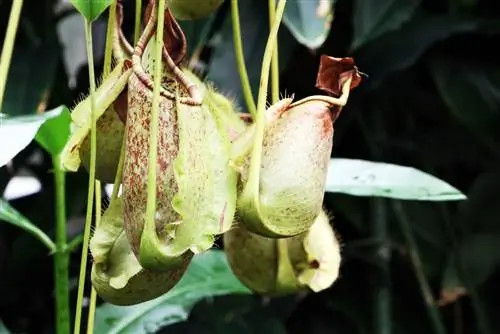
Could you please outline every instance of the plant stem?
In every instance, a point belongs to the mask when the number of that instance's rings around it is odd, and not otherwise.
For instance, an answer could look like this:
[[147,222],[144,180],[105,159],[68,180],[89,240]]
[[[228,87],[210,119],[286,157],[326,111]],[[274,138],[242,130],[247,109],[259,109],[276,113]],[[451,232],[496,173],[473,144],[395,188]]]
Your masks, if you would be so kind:
[[82,305],[84,292],[86,273],[87,262],[90,232],[92,217],[95,181],[96,153],[96,118],[95,113],[96,109],[95,92],[96,88],[93,57],[92,24],[89,20],[85,20],[85,27],[87,54],[88,62],[90,86],[91,116],[91,140],[88,195],[87,202],[87,207],[86,218],[82,250],[80,268],[79,282],[77,300],[74,329],[74,334],[80,334],[82,310]]
[[154,59],[155,63],[154,74],[154,83],[152,103],[149,139],[148,171],[147,186],[146,225],[154,225],[154,220],[156,208],[156,196],[157,152],[158,130],[158,126],[160,95],[162,68],[162,62],[164,22],[165,1],[158,1],[158,15],[155,45],[155,52]]
[[[96,291],[94,287],[92,287],[91,292],[89,304],[89,308],[87,324],[87,334],[93,334],[94,330],[94,325],[96,305]],[[95,224],[96,228],[99,226],[101,219],[101,197],[102,199],[101,192],[101,183],[99,180],[95,180],[95,204],[96,220]]]
[[103,70],[103,80],[109,75],[111,71],[112,59],[112,53],[113,43],[114,29],[116,29],[116,14],[117,0],[113,0],[110,5],[109,10],[109,15],[107,25],[106,39],[104,59]]
[[244,191],[251,191],[256,197],[259,192],[261,162],[262,158],[263,143],[265,126],[265,109],[269,77],[270,67],[273,49],[277,43],[277,36],[286,3],[286,0],[280,0],[277,7],[275,20],[271,26],[271,30],[267,42],[263,58],[262,65],[257,106],[257,116],[255,120],[256,127],[254,144],[252,151],[247,185],[245,187]]
[[119,187],[120,187],[123,175],[123,171],[125,152],[125,147],[126,137],[124,136],[121,146],[121,149],[116,173],[114,182],[113,189],[110,201],[112,203],[118,197]]
[[66,333],[70,333],[70,320],[69,297],[69,254],[66,249],[67,245],[66,224],[65,182],[65,173],[61,166],[60,155],[52,156],[52,160],[54,171],[55,195],[55,237],[56,251],[54,257],[55,296],[56,300],[56,333],[61,334]]
[[134,35],[134,46],[136,45],[140,37],[141,29],[141,24],[142,4],[142,0],[136,0],[135,5],[136,3],[135,12],[135,16]]
[[[391,317],[392,313],[391,306],[392,301],[391,280],[389,266],[391,255],[391,251],[390,247],[386,242],[377,247],[377,257],[381,266],[380,272],[381,276],[374,294],[373,312],[374,316],[374,332],[378,334],[388,334],[392,333]],[[387,211],[387,200],[380,198],[374,198],[372,201],[372,220],[374,224],[373,229],[373,236],[378,239],[383,240],[388,240]]]
[[[279,68],[278,47],[278,43],[274,46],[271,63],[271,100],[273,104],[279,101]],[[269,22],[270,28],[275,20],[276,12],[276,0],[268,0],[269,10]]]
[[12,2],[8,24],[6,33],[0,58],[0,112],[2,108],[4,95],[13,51],[15,39],[17,33],[19,22],[24,0],[14,0]]
[[416,243],[413,236],[407,217],[402,206],[401,202],[394,200],[392,202],[394,210],[398,219],[400,226],[402,232],[408,247],[409,253],[416,277],[419,282],[420,287],[431,323],[434,329],[434,333],[441,334],[446,334],[446,330],[439,310],[437,307],[430,287],[423,271],[422,264]]
[[244,98],[249,112],[255,120],[257,114],[256,107],[251,88],[245,63],[241,34],[239,15],[238,0],[231,0],[231,11],[233,34],[233,39],[235,50],[236,59],[237,65],[242,87]]

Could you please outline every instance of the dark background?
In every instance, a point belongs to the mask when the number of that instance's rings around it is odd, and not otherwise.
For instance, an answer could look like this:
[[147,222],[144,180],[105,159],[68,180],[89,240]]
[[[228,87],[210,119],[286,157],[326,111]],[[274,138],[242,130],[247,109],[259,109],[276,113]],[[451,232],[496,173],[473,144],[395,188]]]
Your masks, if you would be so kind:
[[[281,89],[299,98],[318,93],[314,86],[321,53],[339,57],[352,56],[361,70],[369,75],[369,79],[353,92],[336,125],[335,142],[332,156],[380,161],[416,167],[449,182],[469,196],[467,201],[438,203],[388,200],[326,194],[325,207],[335,215],[334,224],[344,243],[341,276],[332,288],[321,293],[275,299],[268,303],[255,296],[226,296],[196,305],[188,321],[163,329],[161,333],[390,333],[435,333],[421,291],[418,273],[429,281],[434,298],[429,302],[437,304],[449,333],[498,334],[500,262],[500,70],[500,2],[493,0],[429,0],[417,1],[387,0],[338,0],[335,6],[335,18],[328,38],[322,47],[314,51],[298,43],[284,25],[280,31]],[[70,106],[88,91],[87,67],[83,65],[77,72],[76,87],[70,89],[56,26],[63,18],[75,13],[70,9],[54,15],[54,0],[25,1],[11,69],[3,112],[14,115],[33,113],[44,96],[48,96],[47,109],[63,104]],[[0,224],[0,317],[14,333],[53,333],[53,276],[52,259],[34,238],[8,224]],[[192,53],[196,45],[204,45],[197,68],[223,92],[241,101],[229,21],[229,5],[228,1],[219,10],[205,39],[201,40],[200,28],[207,22],[183,22]],[[44,191],[13,201],[12,205],[52,236],[53,232],[53,183],[50,157],[34,143],[16,157],[11,166],[0,168],[0,191],[4,189],[12,176],[30,171],[41,181]],[[244,47],[250,76],[256,93],[263,49],[267,38],[267,4],[265,0],[240,0]],[[70,237],[82,232],[87,188],[87,174],[82,171],[68,175],[67,188]],[[71,295],[75,298],[80,255],[78,249],[71,255]],[[126,3],[124,29],[131,36],[133,29],[133,0]],[[11,1],[0,1],[0,31],[5,31]],[[95,27],[97,44],[102,44],[106,17]],[[363,25],[367,34],[355,51],[351,45]],[[102,56],[96,52],[97,72],[102,68]],[[42,155],[38,160],[30,158],[35,153]],[[405,20],[400,20],[401,13],[408,13]],[[413,4],[415,10],[404,10]]]

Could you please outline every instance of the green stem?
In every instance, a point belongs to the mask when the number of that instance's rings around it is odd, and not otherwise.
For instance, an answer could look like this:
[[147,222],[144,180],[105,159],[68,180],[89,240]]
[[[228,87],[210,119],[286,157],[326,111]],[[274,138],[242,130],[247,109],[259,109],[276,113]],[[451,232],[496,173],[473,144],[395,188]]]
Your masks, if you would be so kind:
[[[87,324],[87,334],[93,334],[94,330],[94,325],[96,305],[96,299],[97,295],[94,287],[92,287],[91,292],[89,304],[89,308]],[[96,218],[95,227],[99,226],[101,219],[101,197],[102,199],[101,192],[101,183],[98,179],[95,182],[95,201],[96,199],[95,206]]]
[[123,171],[125,152],[125,147],[126,137],[124,136],[121,146],[121,149],[116,173],[114,182],[113,189],[110,201],[112,203],[118,197],[119,187],[120,187],[123,175]]
[[146,217],[146,225],[153,225],[156,208],[156,187],[157,161],[158,121],[160,97],[161,80],[162,70],[163,35],[165,5],[165,1],[158,1],[158,15],[155,45],[155,54],[154,59],[155,63],[154,74],[154,83],[152,103],[150,132],[149,143],[148,167],[147,190]]
[[446,334],[446,330],[439,310],[435,302],[431,289],[423,271],[422,261],[415,241],[406,215],[400,201],[392,201],[393,207],[399,222],[400,226],[402,232],[408,247],[412,265],[420,287],[431,323],[434,329],[434,333],[441,334]]
[[6,33],[0,58],[0,110],[2,109],[3,101],[7,80],[9,70],[13,51],[16,34],[18,29],[19,21],[24,1],[22,0],[16,0],[12,2],[11,9]]
[[111,71],[112,59],[113,40],[114,34],[114,29],[117,29],[116,24],[116,14],[117,0],[113,0],[110,5],[109,10],[109,14],[107,26],[106,40],[105,49],[103,69],[103,81],[109,75]]
[[233,34],[233,36],[237,65],[242,87],[244,98],[249,112],[255,120],[257,114],[256,107],[251,88],[245,63],[244,54],[241,36],[241,32],[239,16],[238,0],[231,0],[231,7]]
[[[380,274],[380,280],[378,280],[377,288],[374,293],[373,314],[374,312],[374,332],[378,334],[392,334],[391,317],[392,312],[391,307],[392,300],[391,281],[389,265],[391,256],[391,249],[387,242],[377,246],[377,255],[378,261],[381,267]],[[373,198],[372,205],[373,237],[383,240],[388,240],[387,209],[387,201],[382,198]]]
[[95,116],[96,106],[95,96],[96,87],[94,69],[92,39],[92,22],[85,20],[85,27],[86,41],[88,64],[89,71],[90,89],[91,113],[91,145],[89,175],[89,180],[86,217],[80,267],[80,271],[75,319],[74,330],[74,334],[80,334],[83,298],[86,274],[88,252],[93,206],[95,179],[96,155],[96,114]]
[[[273,104],[279,101],[279,67],[278,48],[278,44],[277,42],[274,48],[272,56],[271,65],[271,100]],[[276,0],[268,0],[269,10],[269,22],[270,28],[275,20],[276,12]]]
[[140,37],[141,29],[141,24],[142,4],[142,0],[136,0],[135,5],[136,3],[135,12],[135,16],[134,35],[134,46],[136,45]]
[[266,120],[265,111],[268,85],[271,59],[273,50],[277,43],[277,36],[284,10],[286,4],[286,0],[279,0],[275,20],[271,26],[271,30],[267,42],[263,58],[262,65],[258,99],[255,136],[255,141],[253,147],[249,172],[248,182],[246,187],[257,197],[259,190],[260,171],[262,155],[265,124]]
[[69,297],[69,254],[66,250],[67,245],[66,224],[65,184],[65,173],[61,166],[60,156],[53,156],[52,160],[54,171],[55,193],[55,210],[56,214],[55,229],[55,237],[56,251],[54,257],[55,296],[56,300],[56,333],[61,334],[66,333],[70,333],[70,320]]

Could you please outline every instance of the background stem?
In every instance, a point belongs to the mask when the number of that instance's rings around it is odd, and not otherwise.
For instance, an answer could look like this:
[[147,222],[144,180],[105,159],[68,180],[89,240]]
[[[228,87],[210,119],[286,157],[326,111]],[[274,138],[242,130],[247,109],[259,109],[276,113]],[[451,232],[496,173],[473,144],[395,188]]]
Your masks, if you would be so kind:
[[90,85],[91,117],[91,140],[88,195],[87,202],[87,207],[86,218],[80,265],[80,271],[75,319],[74,332],[76,334],[80,334],[82,311],[82,305],[84,292],[86,273],[89,243],[93,206],[95,179],[96,155],[96,119],[95,115],[96,103],[94,94],[96,89],[93,56],[92,26],[92,22],[85,20],[85,26],[87,53],[89,73]]
[[407,244],[412,265],[420,287],[429,317],[435,333],[440,334],[446,334],[446,330],[438,308],[436,304],[430,287],[423,271],[422,264],[415,240],[414,239],[409,224],[408,219],[401,204],[401,202],[393,200],[393,207],[399,222],[401,230]]
[[24,0],[13,0],[12,3],[7,29],[0,58],[0,112],[2,109],[3,101],[7,80],[9,70],[12,56],[15,39],[17,33],[19,22],[20,15],[23,7]]
[[[392,302],[391,279],[389,265],[391,257],[391,250],[388,244],[385,242],[376,247],[376,251],[379,264],[381,268],[374,291],[373,312],[374,316],[374,333],[381,334],[388,334],[392,333],[392,310],[391,306]],[[388,240],[387,210],[387,200],[380,198],[372,198],[372,205],[373,237],[379,240]]]
[[149,143],[148,168],[147,187],[146,220],[146,225],[153,225],[154,219],[156,208],[156,191],[157,159],[158,125],[158,120],[160,99],[160,95],[162,68],[163,36],[165,1],[159,1],[157,10],[158,14],[157,26],[155,44],[155,54],[154,58],[155,62],[154,73],[154,82],[152,104]]
[[[89,306],[88,318],[87,323],[87,333],[90,334],[94,333],[94,325],[96,305],[96,299],[97,295],[94,287],[92,287],[91,292]],[[101,182],[98,180],[96,180],[95,185],[95,204],[96,220],[95,224],[96,228],[99,226],[101,219],[101,197],[102,199],[101,192]]]
[[142,4],[142,0],[136,0],[135,5],[136,3],[135,10],[135,16],[134,35],[134,46],[136,45],[138,40],[139,40],[141,32],[141,24]]
[[257,114],[256,107],[252,92],[245,63],[244,54],[241,36],[241,32],[239,16],[238,0],[231,0],[231,11],[233,34],[233,38],[237,65],[242,87],[244,97],[248,110],[251,115],[254,120]]
[[60,155],[52,156],[52,160],[54,171],[55,193],[55,211],[56,215],[55,226],[55,237],[56,251],[54,257],[55,296],[56,302],[56,333],[61,334],[70,333],[69,287],[69,253],[67,249],[66,220],[65,187],[65,172],[61,169]]
[[[276,44],[273,50],[271,62],[271,100],[273,104],[279,101],[279,66],[278,49],[279,43]],[[271,28],[275,19],[276,13],[276,0],[268,0],[269,10],[269,24]]]

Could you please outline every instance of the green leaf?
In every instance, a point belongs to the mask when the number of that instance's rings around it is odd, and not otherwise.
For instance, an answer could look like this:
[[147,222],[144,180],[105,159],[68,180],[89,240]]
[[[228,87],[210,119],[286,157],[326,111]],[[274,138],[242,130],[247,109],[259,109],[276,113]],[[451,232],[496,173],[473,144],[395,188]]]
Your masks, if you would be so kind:
[[53,156],[58,155],[63,149],[70,135],[71,115],[69,109],[63,105],[55,109],[59,111],[58,116],[49,119],[44,122],[39,129],[35,137],[36,141]]
[[58,116],[63,112],[64,108],[57,108],[40,114],[25,116],[8,117],[7,115],[1,115],[0,120],[1,124],[0,129],[0,143],[4,143],[0,152],[0,168],[6,164],[11,160],[21,151],[29,145],[36,135],[39,129],[45,121]]
[[5,325],[3,322],[3,321],[0,320],[0,334],[10,334],[11,332]]
[[490,276],[497,269],[500,264],[500,234],[481,233],[471,235],[467,237],[459,244],[457,248],[450,256],[446,271],[449,275],[444,277],[446,286],[464,286],[461,282],[466,283],[466,286],[473,288],[485,282]]
[[326,191],[330,192],[343,193],[356,196],[371,196],[410,200],[440,201],[459,200],[466,199],[466,196],[458,190],[447,183],[433,176],[413,168],[391,164],[352,159],[345,159],[337,158],[330,161],[326,186]]
[[9,70],[4,100],[2,107],[2,112],[10,116],[14,116],[32,114],[36,112],[39,105],[47,93],[51,90],[56,74],[60,57],[60,49],[55,31],[52,28],[49,32],[48,39],[41,43],[37,43],[33,46],[27,46],[15,47],[12,62]]
[[320,0],[296,1],[289,1],[286,6],[284,15],[283,22],[288,28],[299,43],[306,46],[311,49],[316,49],[322,46],[328,36],[333,18],[333,7],[335,1],[331,0],[324,1]]
[[371,76],[367,83],[373,88],[380,84],[388,75],[412,66],[430,47],[436,43],[457,35],[466,33],[493,34],[500,32],[500,23],[498,20],[476,19],[466,17],[450,15],[442,16],[423,16],[415,17],[407,23],[403,25],[398,29],[386,34],[367,44],[358,50],[354,56],[359,67],[364,72]]
[[214,12],[209,16],[205,18],[197,20],[183,20],[178,22],[182,29],[186,37],[187,42],[187,46],[188,56],[192,57],[194,52],[199,52],[198,48],[206,45],[208,41],[210,33],[215,21],[217,12]]
[[354,27],[354,34],[351,48],[356,49],[368,42],[390,31],[396,30],[404,23],[410,19],[420,4],[422,0],[409,0],[405,1],[395,0],[356,0],[353,17]]
[[485,146],[490,147],[493,151],[497,151],[497,145],[490,139],[498,134],[498,126],[500,119],[500,114],[497,107],[500,103],[500,70],[496,64],[487,65],[487,63],[470,60],[456,60],[447,56],[446,58],[434,58],[431,62],[432,75],[440,93],[450,112],[456,119],[471,130],[475,135]]
[[[245,61],[254,99],[257,97],[261,71],[262,59],[269,32],[268,19],[262,20],[268,17],[268,7],[266,1],[240,0],[239,5],[240,22]],[[222,25],[220,34],[216,40],[210,62],[207,75],[207,79],[213,82],[220,92],[224,93],[228,96],[234,98],[240,106],[245,106],[242,94],[240,77],[239,76],[234,49],[232,24],[230,15],[227,15],[225,20]],[[286,68],[288,62],[294,51],[299,45],[295,39],[288,30],[283,27],[279,31],[278,35],[279,43],[279,60],[280,70]]]
[[231,271],[224,253],[217,250],[212,250],[195,256],[186,273],[178,284],[168,293],[156,299],[136,305],[123,307],[106,304],[101,305],[96,311],[96,333],[120,334],[130,333],[134,334],[151,333],[164,326],[185,320],[195,303],[204,298],[214,296],[234,293],[249,294],[249,290],[241,284]]
[[91,22],[97,19],[111,4],[111,0],[71,0],[71,2],[80,13],[87,21]]
[[55,245],[53,241],[41,230],[20,213],[11,206],[8,202],[1,198],[0,199],[0,221],[4,221],[12,224],[22,229],[23,229],[37,238],[52,252],[56,251],[55,250]]

